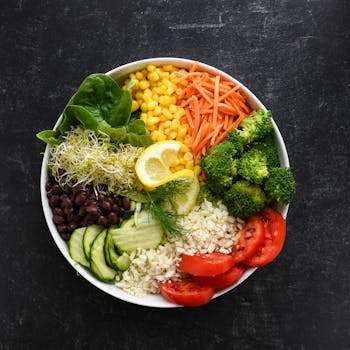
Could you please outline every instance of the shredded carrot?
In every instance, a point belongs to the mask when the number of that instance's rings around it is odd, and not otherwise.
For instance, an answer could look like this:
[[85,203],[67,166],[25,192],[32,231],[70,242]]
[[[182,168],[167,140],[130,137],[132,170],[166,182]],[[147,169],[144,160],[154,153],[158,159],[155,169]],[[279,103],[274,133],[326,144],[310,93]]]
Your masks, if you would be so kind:
[[188,123],[189,145],[195,158],[200,159],[210,148],[224,140],[228,131],[238,127],[239,123],[246,117],[252,113],[252,109],[248,104],[245,97],[240,91],[240,87],[233,82],[226,79],[219,75],[215,75],[204,71],[200,69],[198,62],[195,62],[186,73],[177,73],[177,77],[178,81],[186,81],[185,85],[177,91],[177,103],[185,109],[185,114],[180,120]]

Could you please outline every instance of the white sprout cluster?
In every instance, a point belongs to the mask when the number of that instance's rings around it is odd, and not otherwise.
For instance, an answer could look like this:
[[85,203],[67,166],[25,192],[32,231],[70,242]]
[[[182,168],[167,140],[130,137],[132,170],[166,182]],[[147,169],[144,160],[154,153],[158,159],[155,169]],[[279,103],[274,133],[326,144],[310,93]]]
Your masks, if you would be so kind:
[[141,184],[135,172],[135,164],[138,157],[144,148],[142,147],[135,147],[128,144],[124,144],[116,145],[111,143],[107,135],[96,135],[93,131],[77,128],[69,132],[64,136],[64,140],[56,146],[51,147],[48,166],[56,180],[62,185],[69,184],[81,184],[82,186],[91,185],[97,190],[104,189],[108,192],[132,192],[137,191]]

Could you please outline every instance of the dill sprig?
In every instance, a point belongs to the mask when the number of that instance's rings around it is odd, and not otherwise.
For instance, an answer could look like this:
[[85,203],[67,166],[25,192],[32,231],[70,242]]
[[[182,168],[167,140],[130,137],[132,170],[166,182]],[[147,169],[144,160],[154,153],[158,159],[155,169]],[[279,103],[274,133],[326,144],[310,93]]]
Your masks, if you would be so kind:
[[160,186],[153,190],[149,191],[145,191],[148,198],[147,205],[153,217],[157,219],[167,234],[172,235],[178,235],[184,232],[182,227],[178,224],[177,220],[179,216],[176,213],[176,196],[185,194],[191,184],[187,181],[183,180],[174,180],[169,182],[164,185]]

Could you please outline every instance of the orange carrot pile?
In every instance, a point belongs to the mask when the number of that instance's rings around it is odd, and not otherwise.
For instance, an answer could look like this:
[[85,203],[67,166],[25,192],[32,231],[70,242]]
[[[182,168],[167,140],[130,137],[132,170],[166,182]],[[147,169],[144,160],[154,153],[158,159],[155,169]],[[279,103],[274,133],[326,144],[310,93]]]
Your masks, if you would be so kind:
[[251,114],[252,110],[247,103],[245,97],[239,92],[239,86],[219,75],[215,75],[198,69],[198,64],[194,63],[188,73],[178,74],[178,80],[184,87],[177,92],[178,96],[177,104],[184,108],[186,113],[182,118],[182,122],[188,123],[189,127],[188,132],[190,136],[189,146],[195,158],[199,159],[213,146],[223,141],[228,131],[236,128],[243,119]]

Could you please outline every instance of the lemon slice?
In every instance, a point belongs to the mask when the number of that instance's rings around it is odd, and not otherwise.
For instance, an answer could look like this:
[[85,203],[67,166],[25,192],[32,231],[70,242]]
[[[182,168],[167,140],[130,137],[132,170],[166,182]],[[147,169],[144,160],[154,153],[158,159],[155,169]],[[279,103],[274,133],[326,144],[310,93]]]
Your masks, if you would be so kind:
[[183,180],[189,183],[186,193],[180,194],[175,195],[175,208],[178,215],[187,215],[195,205],[196,201],[200,188],[200,186],[197,177],[193,171],[190,170],[180,171],[173,174],[177,174],[176,180]]
[[162,185],[173,179],[173,174],[170,170],[171,164],[176,160],[182,144],[183,143],[176,141],[169,140],[167,141],[158,142],[148,147],[142,152],[137,161],[135,167],[136,173],[140,181],[147,187],[152,188]]

